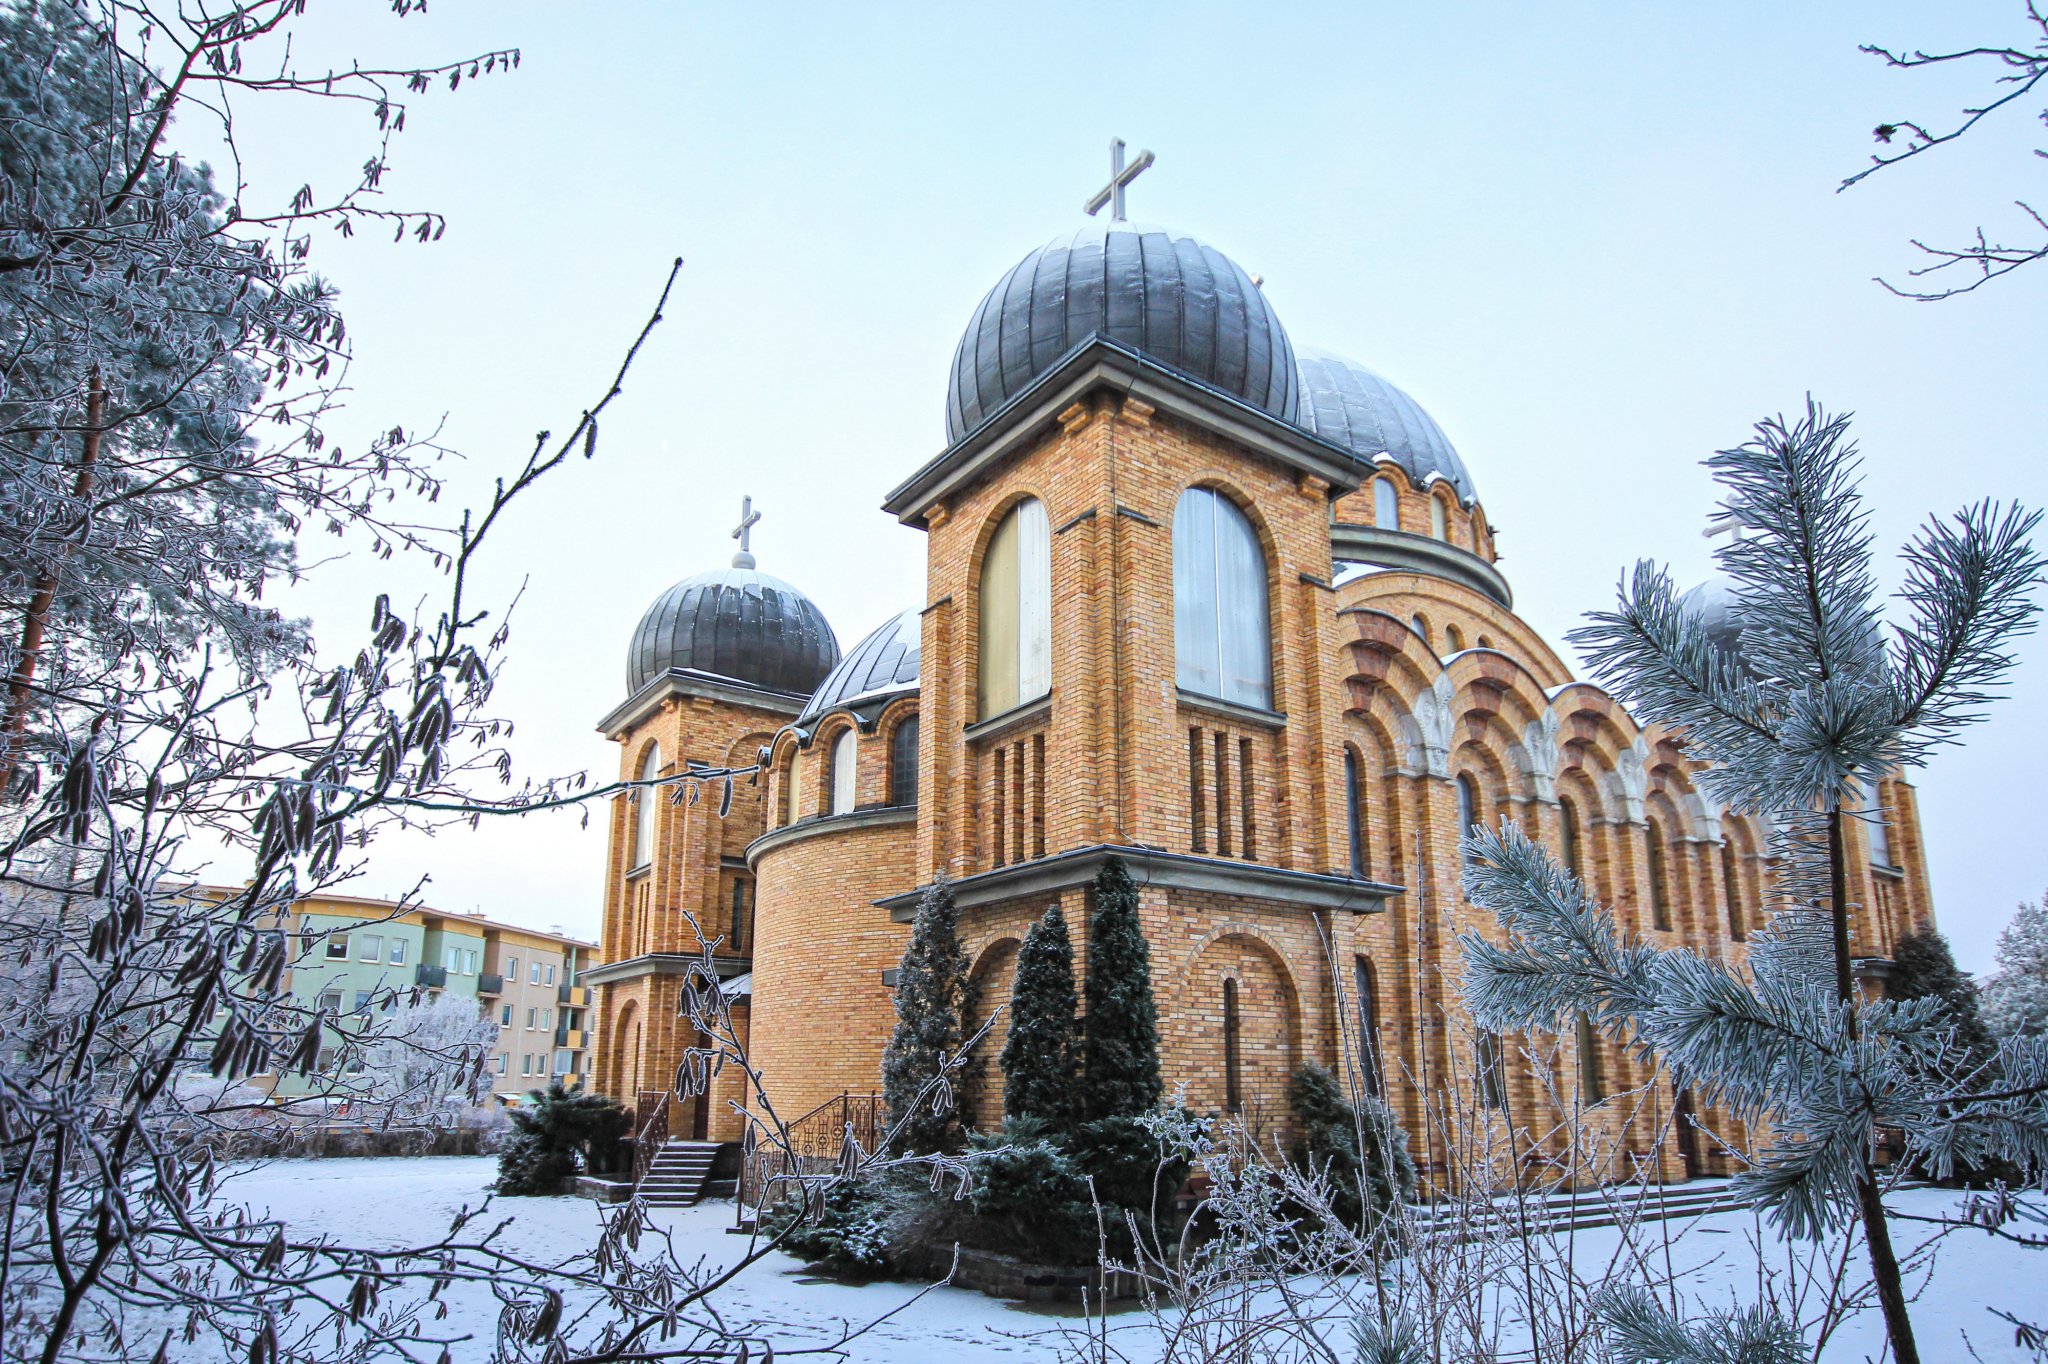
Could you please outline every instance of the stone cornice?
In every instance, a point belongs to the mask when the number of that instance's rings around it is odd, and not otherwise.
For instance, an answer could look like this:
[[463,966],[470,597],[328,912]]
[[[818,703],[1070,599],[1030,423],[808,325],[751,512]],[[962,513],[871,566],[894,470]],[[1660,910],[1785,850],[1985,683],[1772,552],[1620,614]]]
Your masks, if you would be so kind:
[[[703,959],[699,955],[686,953],[655,953],[642,955],[584,970],[578,974],[577,983],[584,986],[618,983],[650,976],[682,976]],[[745,973],[750,967],[750,958],[719,955],[712,960],[719,979],[724,980]]]
[[1137,398],[1154,409],[1221,436],[1291,470],[1324,480],[1335,494],[1357,489],[1365,472],[1349,452],[1158,361],[1097,334],[1075,347],[991,416],[888,494],[882,508],[908,525],[923,527],[926,510],[952,496],[1061,421],[1059,416],[1094,390],[1107,389]]
[[769,714],[795,718],[807,704],[809,696],[756,687],[737,680],[689,669],[672,669],[653,680],[598,722],[598,731],[609,738],[615,738],[650,715],[663,701],[679,696],[706,699],[744,707]]
[[1504,576],[1493,565],[1471,553],[1429,536],[1351,523],[1334,523],[1331,528],[1332,552],[1335,560],[1409,570],[1444,578],[1486,595],[1505,607],[1512,608],[1512,592]]
[[819,835],[914,823],[917,817],[917,807],[913,805],[866,808],[839,815],[809,817],[768,831],[746,846],[745,855],[749,868],[757,870],[760,857],[780,847]]
[[[1373,913],[1383,911],[1386,897],[1403,893],[1404,887],[1344,876],[1297,871],[1250,863],[1120,845],[1095,845],[963,878],[951,884],[956,902],[963,910],[1091,884],[1109,856],[1121,857],[1137,884],[1233,895],[1294,904],[1307,908]],[[899,922],[910,922],[925,888],[921,887],[874,902]]]

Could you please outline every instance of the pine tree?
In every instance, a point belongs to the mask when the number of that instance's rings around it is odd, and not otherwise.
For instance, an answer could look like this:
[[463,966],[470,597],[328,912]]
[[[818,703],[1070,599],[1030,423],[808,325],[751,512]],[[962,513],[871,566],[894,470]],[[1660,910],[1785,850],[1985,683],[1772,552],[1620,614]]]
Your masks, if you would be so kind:
[[1996,952],[1997,969],[1983,987],[1984,1017],[1993,1031],[2001,1037],[2048,1036],[2048,894],[2037,904],[2022,903],[1999,937]]
[[1894,946],[1892,974],[1886,984],[1886,996],[1900,1000],[1938,998],[1948,1009],[1958,1043],[1971,1060],[1980,1065],[1996,1052],[1996,1043],[1982,1016],[1978,988],[1956,964],[1948,941],[1937,929],[1930,928],[1901,937]]
[[1019,954],[1008,1035],[1001,1059],[1005,1083],[1004,1102],[1006,1116],[1035,1118],[1048,1132],[1063,1133],[1072,1125],[1078,1045],[1076,1010],[1077,1001],[1071,940],[1062,910],[1056,903],[1029,929]]
[[2001,1090],[1971,1090],[1967,1060],[1948,1041],[1948,1012],[1936,999],[1863,1001],[1850,974],[1845,827],[1875,779],[1918,764],[1979,716],[2013,667],[2012,641],[2034,628],[2044,563],[2028,542],[2040,516],[1986,502],[1925,526],[1907,549],[1902,621],[1886,640],[1847,422],[1810,404],[1803,420],[1760,423],[1756,440],[1707,461],[1728,492],[1718,522],[1739,533],[1715,554],[1732,583],[1738,651],[1730,651],[1655,563],[1638,563],[1616,606],[1573,634],[1595,671],[1641,720],[1683,732],[1703,789],[1725,806],[1765,814],[1778,831],[1778,893],[1793,905],[1752,939],[1747,973],[1683,949],[1661,950],[1618,934],[1613,914],[1515,826],[1467,838],[1466,894],[1499,917],[1506,944],[1464,935],[1466,1005],[1488,1030],[1559,1030],[1582,1011],[1616,1041],[1630,1040],[1662,1059],[1679,1085],[1707,1092],[1745,1118],[1767,1118],[1778,1139],[1734,1183],[1790,1235],[1813,1239],[1859,1221],[1894,1361],[1920,1360],[1871,1152],[1880,1128],[1904,1132],[1906,1164],[1943,1179],[1968,1164],[2048,1165],[2048,1048],[2008,1042],[1995,1059]]
[[[959,1054],[969,1031],[970,998],[967,955],[958,936],[958,912],[950,884],[941,872],[923,894],[899,971],[895,994],[898,1023],[883,1055],[883,1097],[897,1152],[925,1154],[958,1150],[963,1140],[960,1114],[964,1076]],[[926,1087],[944,1077],[937,1091],[926,1095]]]
[[1347,1226],[1371,1230],[1384,1226],[1401,1202],[1414,1196],[1417,1173],[1407,1146],[1407,1137],[1390,1108],[1368,1093],[1358,1106],[1347,1099],[1334,1074],[1318,1064],[1301,1066],[1289,1080],[1288,1101],[1302,1133],[1293,1153],[1296,1164],[1327,1174],[1335,1188],[1330,1210]]
[[1162,1095],[1156,1009],[1149,973],[1149,948],[1139,923],[1137,891],[1121,858],[1109,857],[1095,880],[1086,987],[1087,1011],[1082,1025],[1083,1074],[1079,1097],[1082,1114],[1089,1120],[1136,1116],[1157,1106]]

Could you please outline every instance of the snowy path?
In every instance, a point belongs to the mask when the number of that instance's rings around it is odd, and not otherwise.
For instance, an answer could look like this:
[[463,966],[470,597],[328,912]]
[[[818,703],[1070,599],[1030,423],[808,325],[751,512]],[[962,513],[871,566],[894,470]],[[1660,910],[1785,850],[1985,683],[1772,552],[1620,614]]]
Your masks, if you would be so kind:
[[[345,1242],[388,1245],[433,1240],[460,1206],[481,1204],[496,1164],[486,1157],[276,1162],[236,1175],[225,1195],[280,1216],[300,1234],[325,1233]],[[1985,1309],[1994,1305],[2039,1319],[2048,1313],[2048,1256],[2001,1245],[1979,1232],[1963,1232],[1949,1239],[1913,1310],[1925,1358],[1968,1360],[1971,1346],[1987,1364],[2007,1364],[2030,1358],[2011,1344],[2011,1330]],[[935,1289],[847,1348],[846,1359],[877,1364],[975,1360],[1053,1361],[1064,1357],[1067,1322],[957,1289]],[[835,1339],[844,1323],[874,1317],[914,1296],[915,1287],[885,1283],[856,1287],[814,1279],[788,1257],[775,1255],[741,1275],[718,1299],[727,1320],[757,1322],[782,1352]],[[1724,1213],[1678,1224],[1672,1260],[1686,1290],[1701,1304],[1719,1307],[1753,1300],[1760,1270],[1750,1242],[1756,1223],[1747,1213]],[[556,1260],[588,1246],[598,1224],[595,1205],[575,1199],[499,1199],[489,1221],[511,1218],[504,1245],[537,1260]],[[729,1203],[653,1211],[652,1225],[673,1235],[679,1254],[721,1264],[739,1253],[745,1242],[727,1234]],[[450,1324],[474,1334],[469,1353],[456,1349],[456,1360],[484,1357],[495,1327],[496,1305],[486,1292],[475,1290],[455,1302]],[[1850,1362],[1875,1356],[1881,1342],[1881,1324],[1868,1313],[1848,1323],[1829,1344],[1826,1360]],[[1115,1317],[1115,1346],[1132,1361],[1158,1357],[1158,1345],[1144,1315],[1132,1312]],[[1613,1230],[1580,1231],[1572,1249],[1581,1265],[1600,1263],[1613,1246]],[[1932,1214],[1955,1196],[1925,1189],[1892,1200],[1903,1211]],[[1903,1222],[1895,1233],[1902,1241],[1919,1230]],[[1339,1332],[1339,1355],[1348,1355],[1348,1332]]]

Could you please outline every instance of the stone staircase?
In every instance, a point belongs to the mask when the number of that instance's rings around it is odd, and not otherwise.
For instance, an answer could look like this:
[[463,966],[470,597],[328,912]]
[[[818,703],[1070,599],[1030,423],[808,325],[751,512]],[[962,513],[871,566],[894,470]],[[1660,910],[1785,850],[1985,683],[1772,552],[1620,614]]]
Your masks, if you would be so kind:
[[1515,1199],[1502,1199],[1477,1208],[1442,1202],[1417,1209],[1419,1224],[1425,1231],[1463,1229],[1467,1235],[1479,1233],[1511,1234],[1523,1231],[1552,1234],[1617,1225],[1621,1221],[1637,1222],[1696,1216],[1741,1207],[1723,1180],[1700,1180],[1681,1185],[1642,1187],[1626,1186],[1529,1196],[1518,1207]]
[[708,1195],[732,1192],[732,1180],[722,1181],[722,1188],[711,1181],[711,1174],[721,1143],[670,1139],[662,1144],[639,1183],[637,1193],[646,1203],[653,1206],[685,1206],[695,1204]]

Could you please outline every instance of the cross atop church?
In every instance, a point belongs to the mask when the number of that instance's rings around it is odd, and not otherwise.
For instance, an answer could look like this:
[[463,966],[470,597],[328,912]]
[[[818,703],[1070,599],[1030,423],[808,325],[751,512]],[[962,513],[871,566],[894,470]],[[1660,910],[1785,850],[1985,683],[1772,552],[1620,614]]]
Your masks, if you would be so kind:
[[732,567],[752,570],[757,564],[750,551],[752,527],[762,519],[761,514],[753,509],[751,495],[744,495],[741,521],[732,533],[732,538],[740,541],[740,551],[733,557]]
[[1110,207],[1110,221],[1125,222],[1125,191],[1127,186],[1154,162],[1154,153],[1142,149],[1127,167],[1124,160],[1125,144],[1121,138],[1113,138],[1111,144],[1111,177],[1108,184],[1089,199],[1085,206],[1085,213],[1095,215],[1105,206]]

